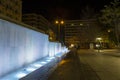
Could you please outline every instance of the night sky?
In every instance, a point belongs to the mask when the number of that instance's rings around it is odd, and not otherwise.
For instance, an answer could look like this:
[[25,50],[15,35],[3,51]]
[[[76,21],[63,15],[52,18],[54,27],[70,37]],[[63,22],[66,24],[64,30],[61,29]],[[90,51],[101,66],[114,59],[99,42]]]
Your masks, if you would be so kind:
[[32,13],[36,13],[40,14],[46,18],[46,19],[50,20],[54,20],[58,18],[64,19],[67,20],[71,20],[80,19],[80,14],[82,9],[83,9],[87,6],[91,6],[89,7],[94,8],[95,11],[98,12],[104,7],[104,5],[108,4],[112,1],[114,0],[22,0],[23,6],[23,13],[27,13],[31,12]]

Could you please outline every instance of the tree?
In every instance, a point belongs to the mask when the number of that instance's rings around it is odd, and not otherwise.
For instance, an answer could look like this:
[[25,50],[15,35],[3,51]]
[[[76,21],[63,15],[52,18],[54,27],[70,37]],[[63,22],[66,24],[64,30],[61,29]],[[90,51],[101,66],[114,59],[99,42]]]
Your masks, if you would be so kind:
[[100,12],[102,13],[100,18],[99,18],[101,23],[104,23],[102,24],[107,25],[105,26],[107,30],[109,29],[113,29],[112,32],[113,30],[116,38],[115,42],[116,40],[117,42],[116,46],[117,44],[119,46],[120,45],[119,42],[119,33],[118,28],[120,20],[120,4],[119,0],[114,0],[114,2],[111,2],[109,5],[105,5],[104,9]]
[[87,5],[87,6],[82,9],[81,12],[81,19],[92,19],[96,17],[95,13],[96,15],[94,8],[91,7]]

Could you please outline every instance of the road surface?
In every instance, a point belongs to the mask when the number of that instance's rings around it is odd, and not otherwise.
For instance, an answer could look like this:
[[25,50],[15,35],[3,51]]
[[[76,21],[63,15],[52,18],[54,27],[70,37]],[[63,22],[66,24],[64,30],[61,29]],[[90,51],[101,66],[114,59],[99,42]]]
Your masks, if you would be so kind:
[[93,50],[78,50],[79,58],[81,63],[85,65],[87,65],[85,66],[91,69],[96,73],[100,80],[120,80],[120,51],[115,49],[111,49],[109,50],[102,50],[99,52],[96,50],[97,51]]
[[49,76],[48,80],[120,80],[120,51],[115,49],[104,50],[100,50],[99,53],[97,50],[81,49],[77,51],[77,53],[78,57],[74,57],[74,52],[71,52],[72,55],[67,55],[67,57],[58,64],[58,66],[53,73]]

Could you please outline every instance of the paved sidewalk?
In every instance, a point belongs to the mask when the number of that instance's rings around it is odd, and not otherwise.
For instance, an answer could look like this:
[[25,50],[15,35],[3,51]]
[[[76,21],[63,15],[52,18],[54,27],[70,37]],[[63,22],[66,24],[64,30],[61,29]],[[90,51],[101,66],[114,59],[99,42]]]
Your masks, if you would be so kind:
[[100,80],[98,76],[97,75],[93,70],[88,64],[84,64],[80,62],[79,58],[72,53],[68,53],[65,59],[61,61],[58,65],[58,66],[55,70],[48,78],[48,80]]

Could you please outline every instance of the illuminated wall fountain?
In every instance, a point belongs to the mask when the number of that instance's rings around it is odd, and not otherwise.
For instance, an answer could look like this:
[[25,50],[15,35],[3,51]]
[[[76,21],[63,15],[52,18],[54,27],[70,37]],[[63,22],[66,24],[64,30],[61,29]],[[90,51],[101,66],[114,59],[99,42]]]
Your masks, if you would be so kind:
[[0,19],[0,77],[1,77],[9,73],[10,72],[16,71],[15,70],[20,68],[35,61],[47,56],[53,56],[57,53],[60,52],[61,48],[61,47],[60,43],[49,42],[48,37],[48,36],[39,32],[29,29],[13,23]]

